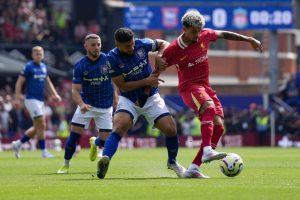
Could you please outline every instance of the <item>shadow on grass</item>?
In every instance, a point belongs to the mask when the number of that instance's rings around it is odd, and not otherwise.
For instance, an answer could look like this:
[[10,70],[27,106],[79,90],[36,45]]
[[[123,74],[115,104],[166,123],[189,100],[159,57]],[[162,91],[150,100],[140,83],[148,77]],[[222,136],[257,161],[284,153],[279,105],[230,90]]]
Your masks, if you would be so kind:
[[153,180],[170,180],[191,181],[191,180],[198,181],[216,180],[217,179],[221,180],[224,179],[229,179],[225,177],[223,178],[216,178],[204,179],[190,178],[186,178],[168,177],[145,177],[127,178],[112,178],[98,179],[96,175],[91,175],[91,178],[74,178],[62,179],[62,181],[83,181],[90,180],[107,181],[113,181],[118,180],[123,181],[121,180],[132,181],[136,181]]
[[62,181],[77,181],[84,180],[82,181],[91,180],[95,180],[102,181],[107,180],[105,181],[116,180],[123,180],[136,181],[153,180],[165,180],[169,179],[170,180],[174,179],[174,180],[179,178],[173,177],[150,177],[144,178],[146,177],[134,178],[112,178],[98,179],[96,175],[91,175],[91,178],[76,178],[62,179]]
[[73,175],[80,174],[93,174],[90,172],[75,172],[64,174],[58,174],[55,172],[53,173],[43,173],[31,174],[33,175],[37,175],[41,176],[46,175],[46,176],[51,175],[63,176],[64,175],[70,175],[75,174]]

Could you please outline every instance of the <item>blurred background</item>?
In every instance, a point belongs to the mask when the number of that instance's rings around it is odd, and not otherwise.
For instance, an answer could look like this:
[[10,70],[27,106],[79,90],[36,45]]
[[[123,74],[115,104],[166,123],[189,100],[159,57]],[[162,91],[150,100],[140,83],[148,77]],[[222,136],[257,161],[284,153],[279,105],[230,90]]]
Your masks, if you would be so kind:
[[[114,47],[114,31],[121,26],[126,26],[134,29],[136,37],[162,38],[170,42],[181,33],[180,19],[187,9],[196,8],[205,16],[207,28],[218,29],[233,31],[254,37],[262,42],[265,51],[261,54],[253,51],[249,43],[220,40],[210,46],[209,54],[210,72],[210,79],[212,86],[216,91],[223,105],[225,114],[226,133],[220,145],[227,146],[265,146],[300,147],[300,89],[300,0],[212,0],[208,1],[202,0],[195,1],[191,0],[91,0],[87,1],[73,0],[0,0],[0,135],[2,143],[0,149],[9,149],[9,143],[13,140],[20,137],[31,124],[31,120],[27,111],[14,105],[14,85],[21,70],[25,64],[31,57],[31,48],[35,45],[42,45],[45,50],[45,61],[48,65],[50,76],[63,100],[60,104],[46,101],[48,148],[54,145],[53,139],[60,138],[63,142],[69,133],[69,123],[76,107],[71,97],[72,71],[74,63],[86,53],[83,47],[83,39],[87,33],[95,33],[100,35],[102,39],[102,51],[106,53]],[[200,123],[195,114],[184,106],[176,87],[178,83],[176,69],[171,67],[161,76],[166,82],[160,86],[160,91],[176,121],[180,138],[181,146],[198,147],[200,142]],[[162,145],[164,141],[160,132],[149,126],[144,118],[140,117],[137,123],[128,133],[128,137],[122,140],[121,147],[127,148],[140,147],[154,147]],[[81,141],[82,147],[88,147],[88,137],[96,134],[95,127],[92,123],[86,135]],[[152,64],[154,55],[150,55]]]

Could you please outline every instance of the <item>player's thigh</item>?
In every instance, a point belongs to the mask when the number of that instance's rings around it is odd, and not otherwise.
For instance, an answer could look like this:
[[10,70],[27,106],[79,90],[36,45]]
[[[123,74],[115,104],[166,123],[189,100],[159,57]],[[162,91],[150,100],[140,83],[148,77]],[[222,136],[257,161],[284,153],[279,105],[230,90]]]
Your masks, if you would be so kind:
[[216,112],[216,115],[222,117],[220,118],[224,118],[224,114],[222,105],[216,94],[212,95],[211,97],[214,103]]
[[159,129],[160,131],[168,136],[175,136],[177,133],[176,125],[174,120],[170,114],[165,116],[164,116],[157,120],[155,124],[155,127]]
[[94,115],[94,120],[97,128],[99,132],[111,132],[112,130],[113,123],[112,120],[113,109],[111,106],[110,108],[102,109],[96,109],[93,111]]
[[83,113],[81,112],[79,107],[78,106],[75,112],[71,121],[71,131],[77,133],[82,134],[84,130],[88,128],[91,120],[93,117],[93,113],[90,112],[90,111]]
[[44,103],[45,102],[34,99],[25,99],[25,102],[24,103],[26,108],[29,112],[30,115],[33,120],[36,118],[41,117],[39,116],[44,116],[45,112]]
[[204,107],[207,101],[212,101],[211,97],[206,92],[204,87],[195,85],[196,86],[192,86],[190,89],[180,93],[184,102],[188,107],[193,109],[196,113],[199,113],[200,109]]
[[166,134],[167,135],[172,136],[176,135],[176,125],[165,104],[164,100],[160,97],[159,93],[158,93],[154,95],[150,97],[149,97],[145,105],[142,110],[142,113],[146,118],[150,125],[152,125],[152,124],[162,132]]
[[115,113],[115,114],[113,118],[113,131],[116,132],[122,136],[124,136],[132,126],[133,124],[133,120],[132,116],[127,112],[122,111]]

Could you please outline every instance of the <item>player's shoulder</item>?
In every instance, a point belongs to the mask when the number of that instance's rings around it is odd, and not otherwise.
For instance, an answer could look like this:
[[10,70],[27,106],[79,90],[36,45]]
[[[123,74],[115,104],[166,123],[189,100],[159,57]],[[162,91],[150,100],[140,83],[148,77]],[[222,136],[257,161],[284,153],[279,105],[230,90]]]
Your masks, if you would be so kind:
[[200,35],[206,35],[210,34],[214,34],[217,32],[215,30],[208,28],[203,28],[200,33]]
[[150,38],[146,38],[148,37],[144,38],[135,38],[135,46],[142,46],[146,44],[149,44],[154,43],[154,40]]
[[84,56],[81,58],[76,62],[75,61],[75,65],[74,63],[75,68],[78,68],[83,66],[86,65],[87,61],[88,63],[88,59],[87,56]]
[[119,58],[120,56],[119,52],[117,48],[114,48],[110,50],[107,54],[107,59],[110,60],[115,60]]
[[30,68],[33,67],[34,64],[32,60],[31,60],[27,62],[26,62],[25,66],[26,68]]

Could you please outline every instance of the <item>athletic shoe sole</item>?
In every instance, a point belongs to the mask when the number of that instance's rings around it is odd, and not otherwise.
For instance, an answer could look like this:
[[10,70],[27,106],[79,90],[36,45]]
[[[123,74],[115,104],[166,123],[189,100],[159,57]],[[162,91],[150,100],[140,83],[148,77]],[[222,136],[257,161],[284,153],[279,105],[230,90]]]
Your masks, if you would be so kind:
[[107,172],[109,165],[110,160],[109,157],[105,156],[104,156],[98,161],[97,168],[97,176],[99,179],[103,179],[105,176]]

